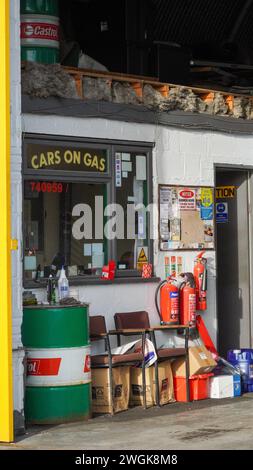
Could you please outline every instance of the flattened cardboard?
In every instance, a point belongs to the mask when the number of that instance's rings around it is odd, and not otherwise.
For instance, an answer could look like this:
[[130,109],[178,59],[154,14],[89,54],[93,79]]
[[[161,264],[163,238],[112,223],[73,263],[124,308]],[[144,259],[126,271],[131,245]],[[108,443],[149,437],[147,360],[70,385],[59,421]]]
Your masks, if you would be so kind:
[[[216,367],[217,363],[213,358],[211,353],[206,349],[204,345],[201,346],[189,347],[189,362],[190,376],[194,375],[205,374],[210,372]],[[173,376],[180,377],[186,377],[185,358],[183,357],[175,360],[172,365]]]
[[[91,369],[92,385],[92,413],[112,413],[112,406],[110,394],[109,375],[109,369],[106,368]],[[113,379],[114,385],[113,389],[114,403],[114,411],[115,413],[126,410],[128,410],[130,390],[130,366],[114,367],[113,370]]]
[[[171,365],[170,361],[165,361],[160,363],[158,367],[159,383],[159,389],[160,403],[163,405],[175,401],[174,396],[173,377],[172,372]],[[130,374],[130,406],[138,406],[143,405],[142,384],[142,368],[131,367]],[[146,375],[146,394],[147,406],[152,406],[156,404],[155,366],[151,366],[145,369]]]

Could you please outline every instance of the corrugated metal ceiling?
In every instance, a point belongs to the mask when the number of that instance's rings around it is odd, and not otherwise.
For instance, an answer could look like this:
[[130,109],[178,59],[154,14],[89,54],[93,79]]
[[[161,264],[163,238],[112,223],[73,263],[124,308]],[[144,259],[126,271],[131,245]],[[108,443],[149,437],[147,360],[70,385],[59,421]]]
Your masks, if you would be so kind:
[[[170,41],[178,43],[182,45],[189,46],[199,43],[206,42],[216,42],[228,40],[231,33],[242,9],[247,0],[153,0],[155,12],[153,24],[153,38],[160,41]],[[253,2],[251,8],[238,32],[236,39],[242,43],[248,42],[253,42],[253,30],[252,26],[253,16]]]

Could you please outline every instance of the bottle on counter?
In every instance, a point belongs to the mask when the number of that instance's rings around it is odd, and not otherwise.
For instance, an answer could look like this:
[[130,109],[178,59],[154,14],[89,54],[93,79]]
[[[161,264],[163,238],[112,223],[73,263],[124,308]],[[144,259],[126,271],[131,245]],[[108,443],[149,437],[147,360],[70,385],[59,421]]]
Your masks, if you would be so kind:
[[48,279],[47,286],[47,300],[50,305],[52,302],[53,285],[53,276],[51,275],[50,274]]
[[69,283],[65,273],[65,271],[63,265],[61,271],[60,276],[58,282],[58,288],[59,300],[63,299],[64,298],[69,297]]
[[52,286],[51,302],[54,306],[56,303],[56,282],[54,278],[53,277]]

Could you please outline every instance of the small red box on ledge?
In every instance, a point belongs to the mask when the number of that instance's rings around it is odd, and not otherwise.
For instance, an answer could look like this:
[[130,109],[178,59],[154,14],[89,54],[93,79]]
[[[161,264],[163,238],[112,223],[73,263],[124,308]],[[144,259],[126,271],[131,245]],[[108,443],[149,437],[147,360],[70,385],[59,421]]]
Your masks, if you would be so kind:
[[102,274],[101,279],[106,280],[113,280],[115,277],[116,263],[112,260],[110,260],[108,264],[108,265],[103,266],[102,270]]

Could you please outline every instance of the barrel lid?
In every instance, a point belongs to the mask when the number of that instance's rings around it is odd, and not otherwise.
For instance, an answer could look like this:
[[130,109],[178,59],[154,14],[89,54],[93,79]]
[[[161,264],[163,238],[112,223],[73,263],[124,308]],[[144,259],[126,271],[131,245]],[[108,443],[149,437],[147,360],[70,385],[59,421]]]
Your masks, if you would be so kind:
[[87,303],[82,303],[80,304],[76,304],[70,305],[72,304],[67,305],[63,305],[59,304],[49,305],[43,304],[33,305],[23,306],[23,309],[45,309],[57,309],[70,308],[74,308],[87,307],[91,304]]

